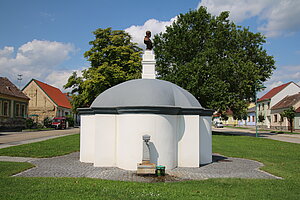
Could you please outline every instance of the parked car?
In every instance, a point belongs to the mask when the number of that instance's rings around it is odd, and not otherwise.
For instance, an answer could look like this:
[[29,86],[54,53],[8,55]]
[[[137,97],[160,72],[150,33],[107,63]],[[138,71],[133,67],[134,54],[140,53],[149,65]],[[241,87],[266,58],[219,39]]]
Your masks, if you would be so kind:
[[224,127],[222,122],[216,122],[215,124],[215,128],[223,128]]
[[66,124],[66,118],[64,117],[57,117],[53,118],[51,126],[52,127],[56,129],[66,129],[67,125]]

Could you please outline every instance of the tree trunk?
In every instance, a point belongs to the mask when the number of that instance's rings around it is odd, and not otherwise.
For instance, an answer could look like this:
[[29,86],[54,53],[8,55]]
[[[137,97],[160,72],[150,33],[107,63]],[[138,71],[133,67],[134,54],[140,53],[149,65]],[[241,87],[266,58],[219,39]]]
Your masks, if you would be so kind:
[[293,132],[293,120],[289,120],[290,128],[292,134]]

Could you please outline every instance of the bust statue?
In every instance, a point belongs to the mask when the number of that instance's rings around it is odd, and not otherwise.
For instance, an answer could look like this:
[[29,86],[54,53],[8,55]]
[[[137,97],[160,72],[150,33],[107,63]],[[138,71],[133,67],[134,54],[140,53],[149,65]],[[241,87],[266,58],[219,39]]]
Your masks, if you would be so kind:
[[144,43],[146,44],[146,50],[152,50],[153,49],[153,45],[151,39],[150,40],[151,34],[151,32],[150,31],[146,31],[146,35],[144,39]]

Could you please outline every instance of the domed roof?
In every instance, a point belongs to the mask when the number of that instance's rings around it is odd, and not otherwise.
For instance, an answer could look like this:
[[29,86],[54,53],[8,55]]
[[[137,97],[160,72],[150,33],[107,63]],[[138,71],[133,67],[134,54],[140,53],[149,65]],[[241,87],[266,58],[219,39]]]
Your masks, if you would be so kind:
[[94,101],[91,106],[91,108],[104,108],[136,106],[159,107],[169,107],[192,108],[202,108],[202,107],[195,97],[190,93],[182,88],[170,82],[156,79],[135,79],[117,85],[105,91],[98,96]]
[[182,88],[172,83],[166,81],[154,79],[135,79],[117,85],[103,92],[95,99],[90,108],[78,108],[79,114],[82,115],[107,114],[121,114],[132,113],[155,114],[178,115],[189,115],[212,116],[213,110],[203,108],[194,96]]

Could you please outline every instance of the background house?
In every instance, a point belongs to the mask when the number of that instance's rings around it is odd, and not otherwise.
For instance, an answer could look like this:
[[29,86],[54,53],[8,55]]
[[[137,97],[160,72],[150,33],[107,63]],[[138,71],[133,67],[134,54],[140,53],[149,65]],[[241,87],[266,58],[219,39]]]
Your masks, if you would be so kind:
[[[289,95],[284,98],[271,108],[271,128],[274,129],[285,130],[290,129],[288,121],[286,118],[282,118],[281,113],[285,110],[289,109],[290,107],[294,107],[295,110],[298,110],[300,107],[300,93],[293,95]],[[300,129],[299,125],[299,121],[298,117],[295,117],[294,121],[294,125],[293,129]]]
[[224,114],[227,116],[227,120],[220,118],[221,122],[225,125],[232,126],[236,126],[238,124],[238,120],[236,119],[234,119],[232,110],[228,109],[230,110],[227,110]]
[[23,89],[23,91],[30,99],[28,107],[28,112],[29,116],[35,116],[33,117],[37,122],[42,123],[45,118],[48,117],[50,118],[66,116],[71,114],[71,105],[66,95],[61,92],[58,88],[51,86],[38,80],[32,79]]
[[294,126],[295,130],[296,130],[300,129],[300,107],[296,109],[296,115],[294,121]]
[[27,111],[29,98],[11,82],[7,78],[3,77],[0,77],[0,131],[7,130],[12,130],[25,128],[25,119],[27,115]]
[[271,128],[271,108],[281,100],[288,95],[291,95],[296,94],[300,92],[300,87],[296,84],[294,82],[290,82],[279,86],[272,89],[258,100],[257,104],[258,108],[258,116],[264,116],[264,120],[261,124],[259,121],[258,125],[261,127],[267,128]]
[[256,123],[255,118],[256,114],[255,116],[255,105],[256,104],[252,103],[248,106],[247,115],[247,119],[245,120],[239,120],[238,123],[239,126],[255,126]]

